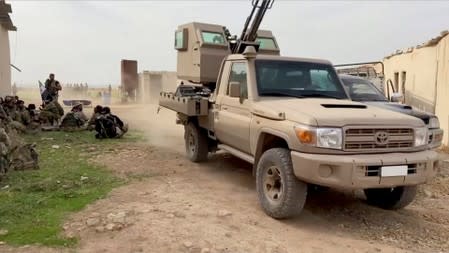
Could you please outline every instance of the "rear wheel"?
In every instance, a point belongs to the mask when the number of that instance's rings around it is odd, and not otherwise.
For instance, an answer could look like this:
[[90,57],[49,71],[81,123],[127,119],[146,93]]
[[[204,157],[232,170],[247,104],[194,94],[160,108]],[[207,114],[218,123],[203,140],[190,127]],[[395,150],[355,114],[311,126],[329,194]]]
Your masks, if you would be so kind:
[[417,190],[417,186],[401,186],[399,187],[390,188],[370,189],[365,189],[364,192],[368,203],[372,205],[377,206],[381,208],[391,210],[395,210],[403,208],[410,204],[414,199],[416,195]]
[[300,214],[304,206],[307,195],[307,184],[297,179],[293,172],[293,168],[289,149],[283,148],[273,148],[263,153],[258,163],[256,179],[257,189],[259,200],[264,211],[270,216],[277,219],[289,218]]
[[185,146],[187,155],[190,160],[194,162],[201,162],[207,160],[208,154],[208,139],[206,131],[205,131],[190,121],[185,127]]

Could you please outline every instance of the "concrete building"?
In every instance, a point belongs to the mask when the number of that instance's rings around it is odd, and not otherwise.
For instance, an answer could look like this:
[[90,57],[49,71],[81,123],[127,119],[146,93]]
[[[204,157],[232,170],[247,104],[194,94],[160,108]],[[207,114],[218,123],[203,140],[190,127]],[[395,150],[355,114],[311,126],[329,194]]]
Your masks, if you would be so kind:
[[445,145],[449,145],[449,32],[445,31],[437,37],[418,46],[409,48],[405,50],[399,50],[384,59],[385,73],[385,81],[391,80],[395,91],[404,94],[404,102],[425,111],[434,113],[439,117],[441,126],[445,130],[445,135],[443,141]]
[[169,91],[175,92],[177,85],[177,77],[176,72],[164,71],[144,71],[139,74],[139,85],[137,95],[140,102],[144,103],[157,104],[158,102],[159,95],[161,91]]
[[11,77],[10,56],[9,35],[9,31],[16,31],[16,27],[13,24],[9,15],[12,11],[10,4],[6,4],[4,0],[0,0],[0,96],[3,96],[7,94],[11,94]]

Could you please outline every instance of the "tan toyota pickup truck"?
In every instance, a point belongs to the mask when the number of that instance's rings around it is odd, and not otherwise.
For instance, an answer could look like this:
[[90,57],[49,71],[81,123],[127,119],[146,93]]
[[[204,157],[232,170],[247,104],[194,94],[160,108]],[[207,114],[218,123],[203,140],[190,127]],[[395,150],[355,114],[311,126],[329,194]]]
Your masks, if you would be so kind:
[[351,189],[363,189],[368,203],[387,209],[400,209],[411,203],[416,194],[417,185],[424,183],[435,175],[438,163],[437,154],[427,147],[427,129],[422,120],[403,114],[351,101],[331,63],[324,60],[293,58],[257,53],[254,47],[248,46],[242,54],[230,54],[222,61],[215,87],[207,89],[202,86],[180,86],[177,94],[161,92],[159,105],[178,112],[178,123],[185,125],[185,140],[187,156],[194,162],[203,162],[211,151],[224,150],[254,165],[258,196],[263,210],[273,218],[288,218],[300,213],[305,203],[309,185]]

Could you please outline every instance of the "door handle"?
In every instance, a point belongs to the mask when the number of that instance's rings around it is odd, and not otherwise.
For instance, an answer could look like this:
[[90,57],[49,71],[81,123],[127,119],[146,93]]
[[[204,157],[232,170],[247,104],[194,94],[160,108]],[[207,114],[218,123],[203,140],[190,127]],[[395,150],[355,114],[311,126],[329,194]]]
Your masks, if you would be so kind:
[[228,107],[222,106],[221,109],[224,110],[228,110]]

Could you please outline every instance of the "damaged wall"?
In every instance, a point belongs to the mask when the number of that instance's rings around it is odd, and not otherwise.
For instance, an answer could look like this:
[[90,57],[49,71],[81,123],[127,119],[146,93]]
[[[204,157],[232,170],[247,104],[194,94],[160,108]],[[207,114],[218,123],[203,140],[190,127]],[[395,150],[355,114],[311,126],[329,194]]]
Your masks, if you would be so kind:
[[391,80],[398,90],[405,95],[405,103],[409,104],[419,109],[436,114],[440,120],[441,128],[445,130],[444,139],[444,144],[449,146],[449,34],[443,33],[437,39],[432,39],[432,44],[426,43],[415,48],[410,48],[405,52],[401,51],[384,59],[385,69],[385,80]]
[[138,98],[140,102],[145,103],[157,104],[160,92],[162,91],[175,92],[177,85],[177,77],[176,72],[164,71],[144,71],[139,74],[139,79]]
[[447,36],[439,42],[437,46],[437,74],[436,97],[436,103],[435,114],[439,117],[441,126],[445,130],[444,139],[444,144],[449,146],[449,36]]
[[430,112],[434,112],[435,101],[436,67],[436,50],[433,46],[420,49],[416,49],[410,53],[400,54],[384,60],[385,70],[385,80],[392,80],[396,90],[405,95],[405,102],[410,104],[422,110]]

